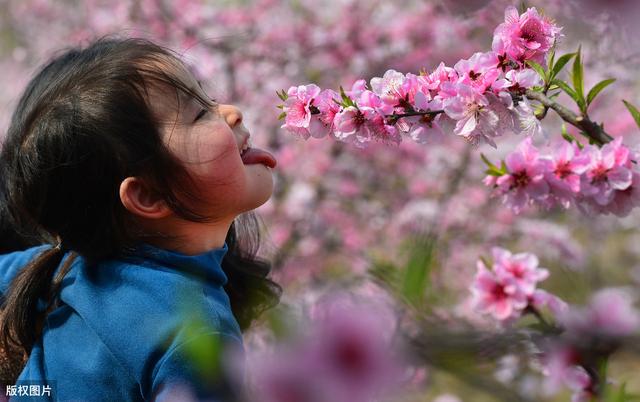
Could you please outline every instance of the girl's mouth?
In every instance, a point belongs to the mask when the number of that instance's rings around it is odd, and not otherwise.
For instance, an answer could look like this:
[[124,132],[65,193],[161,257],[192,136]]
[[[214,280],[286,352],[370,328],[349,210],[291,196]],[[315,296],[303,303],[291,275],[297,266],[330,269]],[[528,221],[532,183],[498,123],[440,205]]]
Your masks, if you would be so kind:
[[265,150],[258,148],[252,148],[250,143],[245,143],[240,151],[240,155],[244,165],[259,164],[263,164],[271,168],[275,168],[277,162],[275,158],[272,154]]

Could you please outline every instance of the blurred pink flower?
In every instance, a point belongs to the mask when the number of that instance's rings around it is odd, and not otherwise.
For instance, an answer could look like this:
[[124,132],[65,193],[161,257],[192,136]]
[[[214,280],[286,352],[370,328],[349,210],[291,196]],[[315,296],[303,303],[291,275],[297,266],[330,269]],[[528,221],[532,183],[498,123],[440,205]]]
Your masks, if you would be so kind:
[[633,306],[635,299],[627,290],[616,288],[607,288],[597,292],[593,295],[589,304],[586,308],[574,308],[569,310],[560,318],[570,335],[581,338],[588,335],[612,337],[619,337],[628,336],[637,333],[640,328],[640,312]]

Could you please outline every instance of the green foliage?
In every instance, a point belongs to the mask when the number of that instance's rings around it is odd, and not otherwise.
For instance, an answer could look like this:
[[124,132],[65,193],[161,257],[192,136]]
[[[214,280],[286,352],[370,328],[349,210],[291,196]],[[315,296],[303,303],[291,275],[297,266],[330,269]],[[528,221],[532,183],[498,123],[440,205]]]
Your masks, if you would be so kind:
[[624,103],[627,108],[631,114],[639,128],[640,128],[640,111],[633,105],[627,101],[623,100]]
[[586,113],[586,103],[584,97],[584,71],[583,64],[581,58],[581,49],[579,48],[575,57],[572,69],[571,77],[576,97],[574,99],[583,113]]
[[282,101],[286,101],[288,98],[288,94],[284,91],[286,90],[282,89],[281,92],[276,91],[276,93],[278,96]]
[[285,118],[286,116],[286,112],[282,112],[278,117],[278,120],[281,120]]
[[527,61],[527,65],[537,72],[544,81],[547,82],[548,78],[547,73],[544,68],[544,67],[534,61]]
[[435,254],[436,250],[435,247],[437,240],[434,235],[419,236],[411,245],[410,254],[403,277],[402,282],[401,292],[408,302],[415,306],[419,306],[424,299],[425,293],[431,286],[431,274],[436,262]]
[[348,96],[346,94],[343,87],[341,85],[340,87],[340,94],[342,101],[337,103],[341,106],[346,108],[352,106],[357,108],[357,106],[355,102]]
[[631,394],[627,392],[627,382],[623,383],[616,389],[612,386],[608,386],[606,390],[604,398],[603,397],[604,402],[635,402],[640,401],[640,395],[635,394]]
[[504,161],[501,164],[500,168],[499,168],[490,161],[488,159],[485,155],[481,153],[480,155],[482,160],[486,164],[488,168],[485,172],[485,174],[498,177],[507,174],[507,170]]
[[605,88],[616,81],[615,79],[607,79],[602,81],[601,81],[595,85],[594,86],[589,92],[587,96],[587,108],[600,92]]
[[550,68],[550,73],[549,77],[551,82],[558,75],[569,61],[575,56],[576,56],[576,53],[570,53],[564,55],[560,57],[552,68]]
[[190,340],[184,344],[185,357],[192,363],[203,380],[208,381],[213,381],[219,377],[221,371],[222,351],[222,343],[217,333],[211,331],[203,333],[203,328],[206,328],[206,324],[199,318],[192,318],[184,328],[185,338]]

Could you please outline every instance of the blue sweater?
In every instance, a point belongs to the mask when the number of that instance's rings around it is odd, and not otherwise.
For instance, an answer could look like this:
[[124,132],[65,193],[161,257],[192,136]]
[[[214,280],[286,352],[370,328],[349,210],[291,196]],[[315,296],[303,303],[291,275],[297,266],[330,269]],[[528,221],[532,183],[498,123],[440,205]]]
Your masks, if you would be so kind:
[[[201,345],[214,336],[225,351],[232,347],[242,352],[242,338],[240,329],[231,311],[228,297],[223,288],[227,278],[220,265],[227,249],[226,245],[199,255],[190,256],[145,245],[139,246],[130,254],[91,266],[81,257],[76,257],[62,282],[59,306],[47,316],[42,335],[35,345],[16,385],[37,385],[43,394],[45,385],[51,388],[51,398],[30,396],[12,396],[9,401],[158,401],[166,399],[170,383],[184,381],[194,388],[198,397],[219,400],[229,391],[227,381],[202,381],[196,364],[189,357],[194,345]],[[15,274],[40,252],[51,246],[41,246],[0,256],[0,291],[4,294]],[[199,314],[199,326],[185,325],[185,311]]]

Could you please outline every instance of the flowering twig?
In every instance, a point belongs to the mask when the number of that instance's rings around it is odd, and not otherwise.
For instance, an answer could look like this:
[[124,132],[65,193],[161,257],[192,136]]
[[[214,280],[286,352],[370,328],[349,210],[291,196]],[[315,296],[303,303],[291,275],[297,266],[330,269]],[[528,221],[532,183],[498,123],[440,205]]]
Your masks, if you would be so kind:
[[547,108],[553,109],[564,121],[578,128],[590,139],[599,145],[602,145],[611,141],[613,137],[606,133],[602,127],[585,116],[578,115],[562,105],[554,101],[541,92],[530,89],[526,90],[526,95],[528,99],[537,101]]

